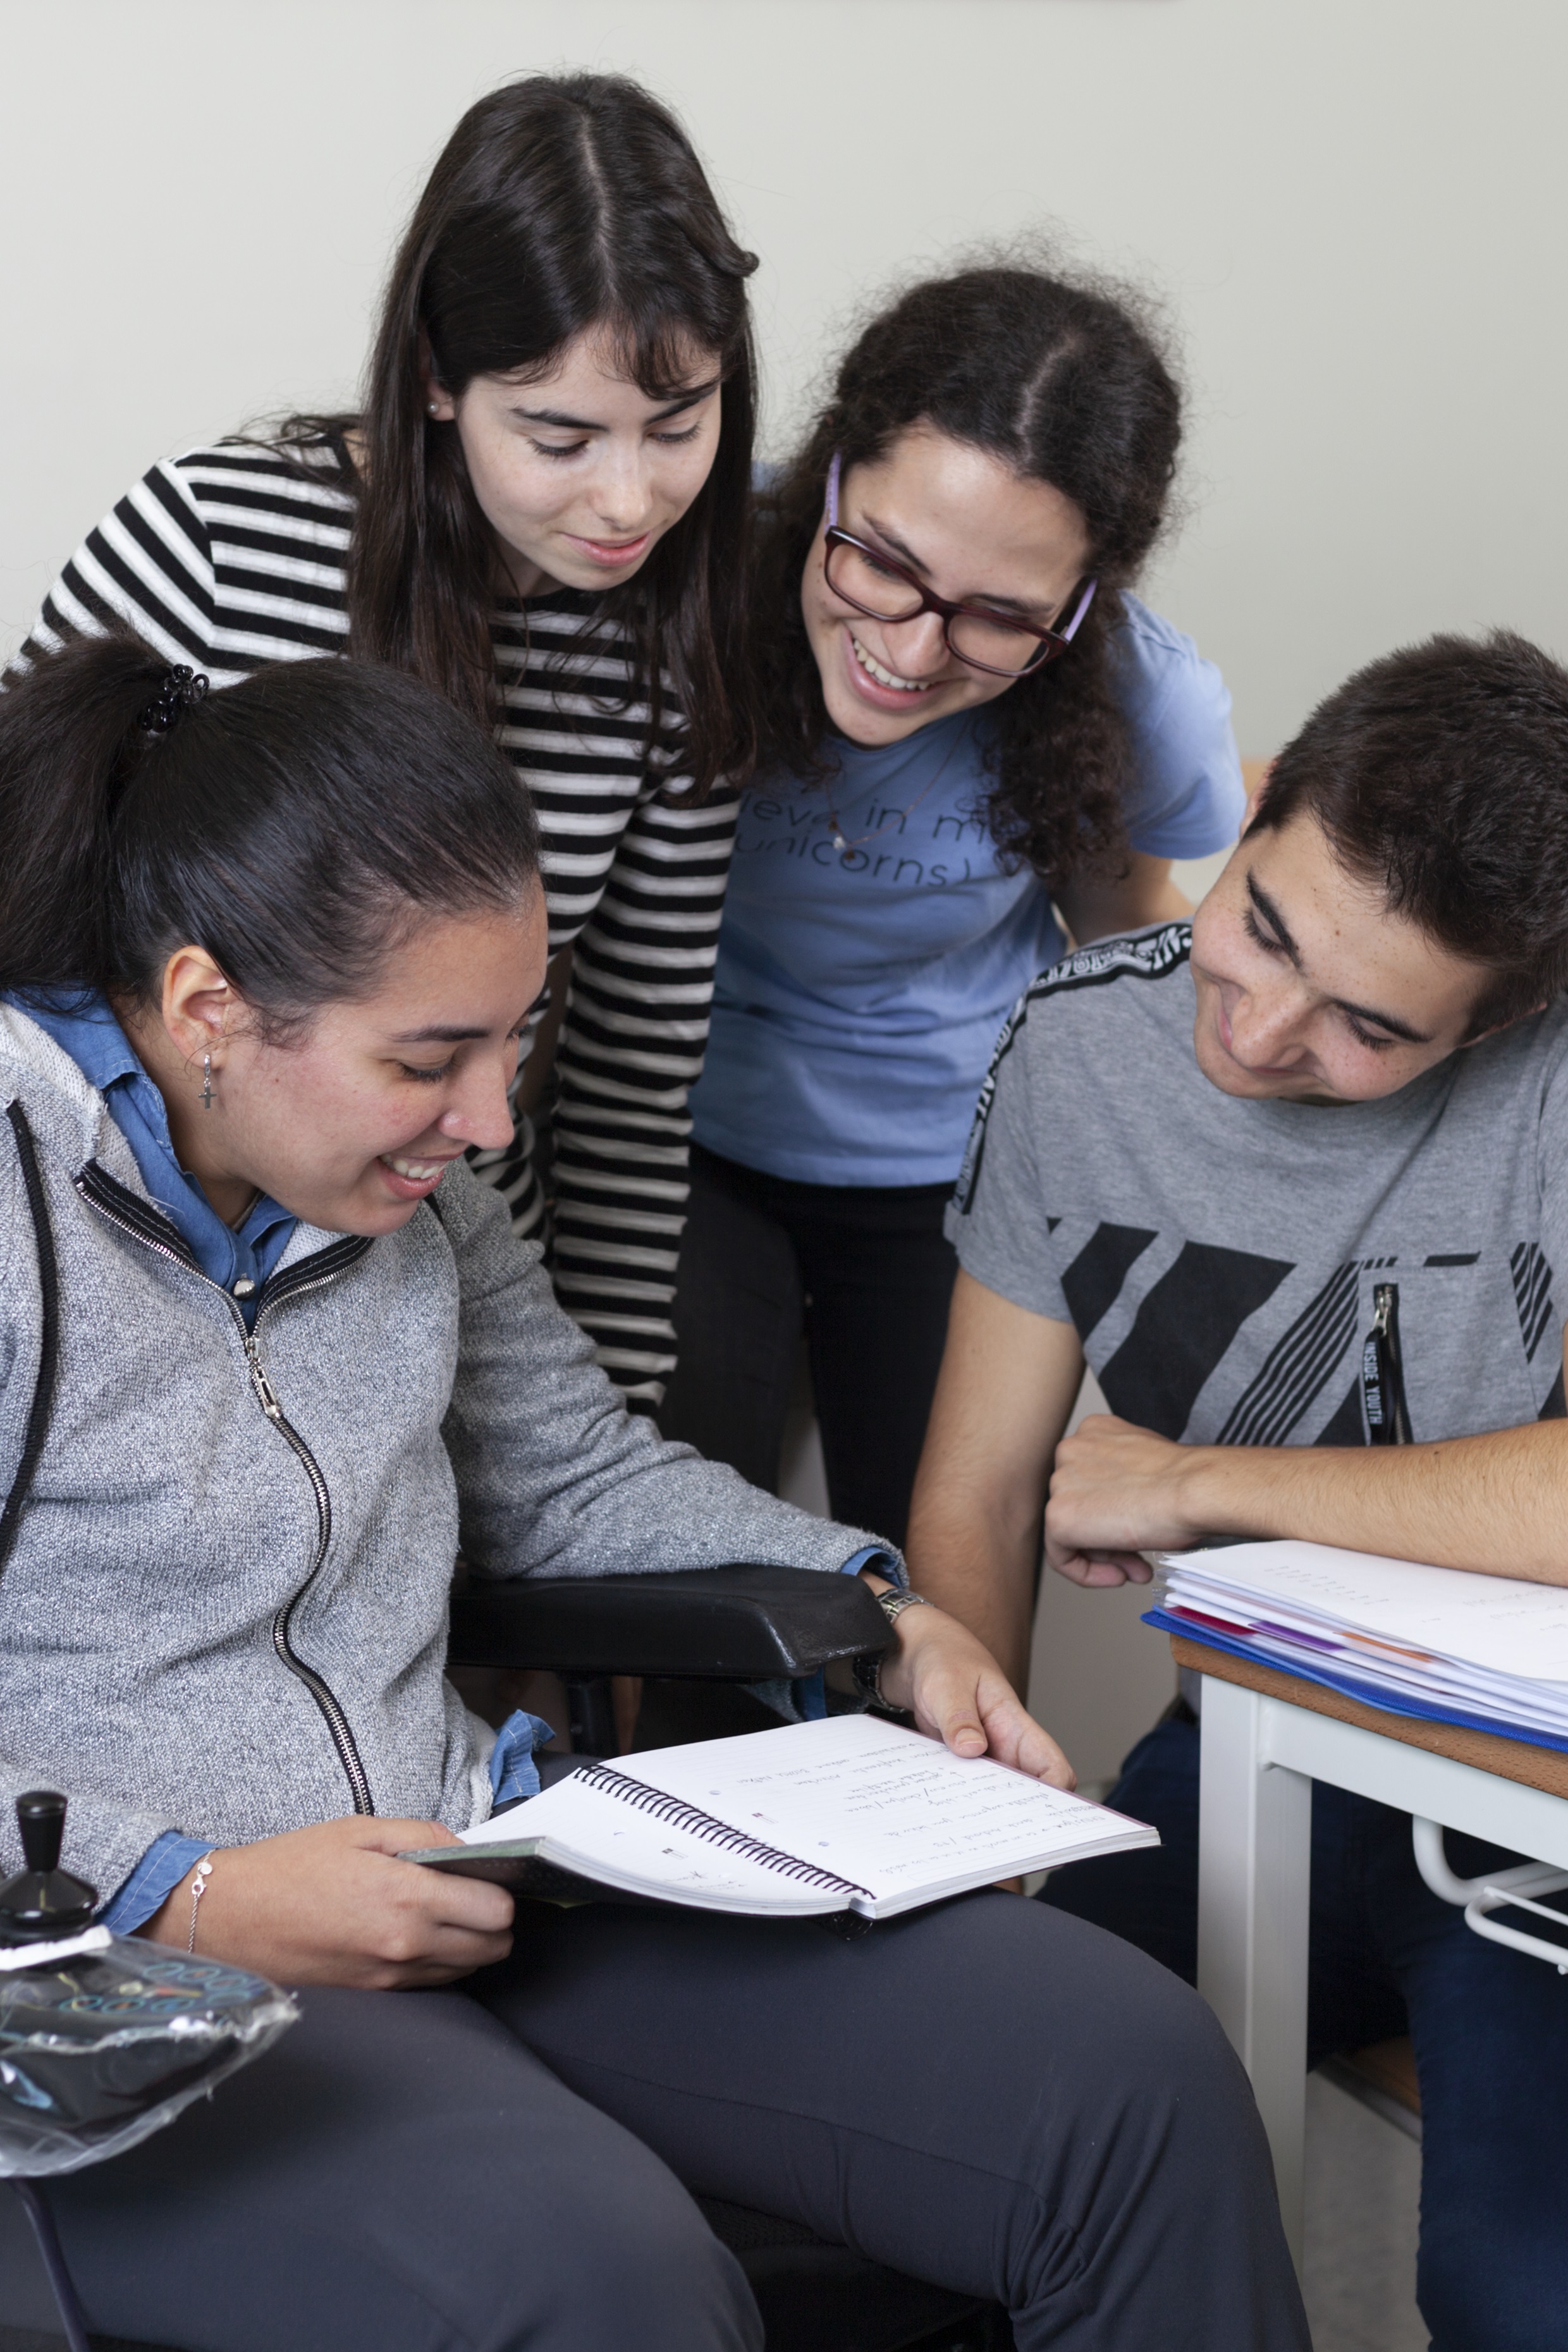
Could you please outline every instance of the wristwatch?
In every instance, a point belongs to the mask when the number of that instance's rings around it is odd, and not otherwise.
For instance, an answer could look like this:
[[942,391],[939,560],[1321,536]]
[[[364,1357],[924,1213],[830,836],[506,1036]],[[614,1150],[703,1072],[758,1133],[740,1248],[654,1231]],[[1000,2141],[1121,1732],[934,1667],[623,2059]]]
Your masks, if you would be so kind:
[[[900,1713],[907,1711],[896,1706],[883,1696],[880,1686],[880,1669],[890,1650],[871,1654],[858,1654],[852,1662],[852,1678],[857,1691],[874,1706],[884,1712]],[[910,1591],[895,1589],[873,1595],[890,1624],[896,1625],[899,1617],[910,1607],[933,1605],[922,1596]]]

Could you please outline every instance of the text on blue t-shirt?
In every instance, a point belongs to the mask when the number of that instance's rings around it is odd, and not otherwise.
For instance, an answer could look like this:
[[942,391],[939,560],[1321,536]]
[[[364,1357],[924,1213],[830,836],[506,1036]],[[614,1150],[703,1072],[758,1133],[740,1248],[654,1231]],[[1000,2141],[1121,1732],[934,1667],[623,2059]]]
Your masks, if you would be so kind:
[[[984,707],[938,720],[892,746],[867,747],[835,739],[839,769],[826,788],[775,772],[763,774],[743,802],[719,947],[712,1024],[703,1075],[690,1098],[695,1137],[709,1150],[774,1175],[823,1185],[917,1185],[954,1180],[995,1035],[1018,993],[1066,945],[1047,891],[1029,868],[1005,871],[985,821]],[[1186,635],[1129,595],[1113,641],[1117,690],[1130,728],[1133,757],[1123,814],[1131,847],[1154,856],[1187,859],[1226,846],[1238,829],[1244,796],[1225,681]]]

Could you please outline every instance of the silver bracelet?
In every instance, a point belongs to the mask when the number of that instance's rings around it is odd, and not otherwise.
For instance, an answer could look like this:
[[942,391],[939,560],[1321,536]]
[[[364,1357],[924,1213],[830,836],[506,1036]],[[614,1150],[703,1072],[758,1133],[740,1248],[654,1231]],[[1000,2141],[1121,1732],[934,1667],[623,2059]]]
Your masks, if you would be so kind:
[[204,1857],[195,1867],[193,1874],[191,1911],[187,1944],[187,1954],[195,1955],[198,1907],[213,1869],[211,1857]]

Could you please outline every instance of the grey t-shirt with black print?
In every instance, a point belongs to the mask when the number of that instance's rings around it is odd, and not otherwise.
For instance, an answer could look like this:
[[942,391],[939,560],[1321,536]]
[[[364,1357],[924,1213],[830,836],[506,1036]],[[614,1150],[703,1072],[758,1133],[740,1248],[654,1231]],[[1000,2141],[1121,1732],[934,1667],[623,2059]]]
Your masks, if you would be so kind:
[[946,1227],[966,1272],[988,1288],[1040,1315],[1074,1324],[1112,1412],[1187,1443],[1364,1444],[1385,1395],[1366,1343],[1393,1290],[1410,1436],[1415,1442],[1477,1433],[1563,1413],[1562,1286],[1568,1280],[1568,1000],[1455,1055],[1394,1096],[1338,1107],[1237,1099],[1212,1087],[1195,1063],[1189,924],[1171,924],[1083,950],[1039,976],[1002,1032]]

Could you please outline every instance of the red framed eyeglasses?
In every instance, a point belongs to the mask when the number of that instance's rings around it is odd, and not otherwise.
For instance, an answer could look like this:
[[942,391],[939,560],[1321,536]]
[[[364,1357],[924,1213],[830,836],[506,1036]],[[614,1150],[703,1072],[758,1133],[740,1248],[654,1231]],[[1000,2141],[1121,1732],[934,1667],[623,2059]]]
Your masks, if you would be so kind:
[[854,610],[886,622],[903,622],[930,610],[942,617],[944,640],[950,651],[967,665],[986,673],[1016,677],[1038,670],[1068,650],[1094,598],[1097,583],[1093,577],[1079,584],[1067,602],[1073,606],[1070,618],[1062,627],[1044,627],[984,606],[952,602],[932,594],[909,569],[840,528],[837,520],[842,459],[835,454],[828,472],[826,509],[825,578],[830,592]]

